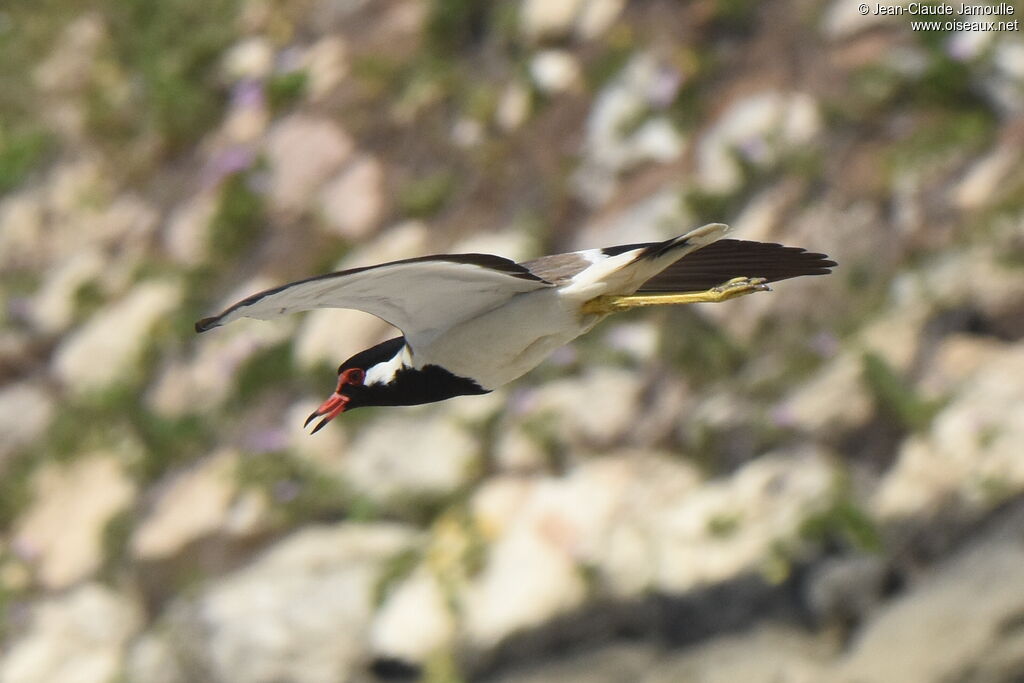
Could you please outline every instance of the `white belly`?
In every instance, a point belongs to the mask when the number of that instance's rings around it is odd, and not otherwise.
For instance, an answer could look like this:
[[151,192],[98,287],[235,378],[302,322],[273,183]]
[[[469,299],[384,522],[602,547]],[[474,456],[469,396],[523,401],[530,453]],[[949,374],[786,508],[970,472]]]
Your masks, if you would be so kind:
[[421,348],[414,348],[413,364],[418,367],[436,363],[459,376],[473,379],[485,389],[495,389],[519,377],[538,365],[555,350],[588,331],[600,320],[601,316],[579,316],[579,302],[564,297],[555,288],[520,294],[501,307],[453,327]]

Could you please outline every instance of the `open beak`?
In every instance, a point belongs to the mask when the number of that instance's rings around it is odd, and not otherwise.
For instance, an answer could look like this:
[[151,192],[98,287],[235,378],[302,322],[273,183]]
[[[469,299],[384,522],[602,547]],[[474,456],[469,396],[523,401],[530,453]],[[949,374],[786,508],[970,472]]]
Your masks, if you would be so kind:
[[335,392],[325,401],[308,417],[303,426],[306,427],[311,422],[319,417],[324,417],[314,428],[310,434],[314,434],[324,427],[327,423],[345,410],[346,406],[350,400],[348,396]]

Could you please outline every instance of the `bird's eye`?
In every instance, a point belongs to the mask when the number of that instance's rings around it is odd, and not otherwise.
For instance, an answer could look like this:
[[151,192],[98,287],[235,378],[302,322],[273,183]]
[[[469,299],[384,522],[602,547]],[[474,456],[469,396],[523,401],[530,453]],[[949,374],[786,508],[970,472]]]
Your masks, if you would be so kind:
[[343,378],[346,384],[361,385],[365,378],[365,372],[359,368],[353,368],[346,370],[343,374]]

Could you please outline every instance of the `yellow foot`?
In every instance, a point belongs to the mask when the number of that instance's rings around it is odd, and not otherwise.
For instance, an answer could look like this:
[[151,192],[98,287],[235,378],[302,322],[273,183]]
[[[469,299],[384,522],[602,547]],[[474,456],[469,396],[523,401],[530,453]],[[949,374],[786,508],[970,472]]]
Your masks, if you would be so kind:
[[585,314],[605,315],[638,307],[700,303],[715,303],[729,300],[756,292],[771,290],[764,278],[737,277],[711,289],[700,292],[667,293],[636,295],[609,295],[597,297],[585,303],[580,311]]

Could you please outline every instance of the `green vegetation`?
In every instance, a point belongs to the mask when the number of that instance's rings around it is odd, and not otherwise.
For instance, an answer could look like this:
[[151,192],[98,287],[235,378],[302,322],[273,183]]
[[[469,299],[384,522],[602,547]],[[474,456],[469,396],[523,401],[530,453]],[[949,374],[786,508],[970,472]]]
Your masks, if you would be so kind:
[[862,552],[879,553],[884,550],[884,540],[878,524],[854,497],[848,479],[841,474],[833,484],[831,500],[825,508],[805,518],[799,528],[800,535],[805,539],[820,544],[830,540],[840,542],[848,548]]
[[123,71],[138,80],[139,87],[123,110],[106,114],[119,114],[127,132],[133,135],[149,130],[158,132],[168,152],[178,152],[208,129],[219,114],[223,98],[219,92],[213,71],[222,51],[238,36],[235,21],[238,8],[238,0],[103,0],[99,4],[108,23],[113,58]]
[[42,451],[44,456],[63,460],[72,458],[84,450],[107,447],[119,441],[126,434],[140,446],[140,458],[130,463],[134,475],[144,482],[152,481],[176,464],[194,459],[206,449],[212,440],[209,423],[200,416],[189,415],[178,418],[169,418],[160,416],[147,409],[141,387],[136,383],[126,382],[114,388],[82,397],[67,400],[61,407],[48,432]]
[[110,575],[128,555],[128,549],[136,522],[136,512],[129,507],[113,515],[105,524],[102,533],[102,556],[104,560],[103,573]]
[[886,156],[889,167],[898,170],[908,168],[920,169],[941,161],[953,153],[980,152],[990,144],[995,127],[989,114],[979,111],[947,111],[919,116],[919,122],[909,136],[888,150]]
[[4,463],[2,476],[0,476],[0,529],[8,529],[18,515],[32,499],[31,481],[32,475],[41,460],[27,453],[9,459]]
[[425,34],[428,51],[439,57],[452,58],[465,49],[480,41],[487,28],[490,3],[482,3],[471,0],[431,0],[428,9]]
[[237,475],[240,487],[259,490],[272,502],[272,514],[277,523],[285,528],[312,520],[349,519],[364,521],[376,518],[380,514],[374,503],[354,492],[339,478],[324,473],[312,463],[286,451],[248,454],[239,464]]
[[294,373],[291,342],[282,342],[252,354],[239,369],[235,380],[230,403],[237,406],[247,404],[268,390],[277,390],[289,384]]
[[396,553],[382,563],[382,567],[371,592],[372,602],[375,606],[380,606],[394,588],[411,575],[414,570],[421,564],[423,557],[422,549],[418,547],[410,547]]
[[406,216],[416,218],[428,218],[437,214],[446,204],[456,189],[456,176],[449,170],[438,170],[418,178],[406,184],[399,192],[397,202],[400,211]]
[[902,379],[882,357],[869,351],[863,355],[863,373],[864,381],[874,397],[875,403],[879,411],[889,416],[898,424],[910,431],[921,431],[927,428],[936,414],[944,405],[943,401],[930,400],[920,397],[909,383]]
[[308,86],[308,75],[306,71],[298,70],[274,75],[267,81],[266,88],[268,101],[272,111],[278,112],[291,106],[300,100],[304,96]]
[[21,130],[8,130],[0,121],[0,195],[20,185],[45,157],[51,146],[51,139],[46,133],[31,127]]
[[[684,372],[689,380],[699,387],[734,374],[747,359],[747,352],[736,344],[727,333],[696,312],[683,307],[676,307],[683,310],[672,310],[668,314],[672,321],[665,325],[661,340],[661,354]],[[686,330],[685,334],[670,334],[671,330]]]
[[249,173],[237,173],[228,177],[224,182],[220,192],[220,202],[211,222],[209,237],[211,252],[224,255],[231,259],[237,258],[256,242],[263,233],[266,225],[266,217],[263,197],[252,189]]
[[735,513],[719,513],[709,518],[707,524],[708,531],[713,537],[724,539],[733,536],[739,529],[741,524],[741,520],[739,515]]
[[424,664],[423,679],[424,683],[463,683],[466,679],[462,675],[456,658],[453,653],[447,650],[441,650],[430,655]]

